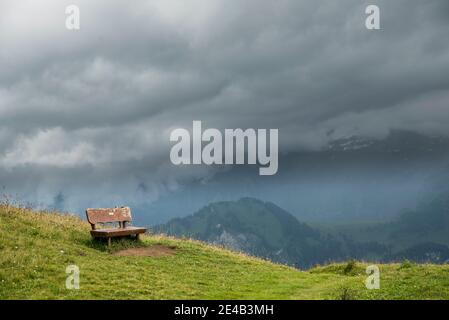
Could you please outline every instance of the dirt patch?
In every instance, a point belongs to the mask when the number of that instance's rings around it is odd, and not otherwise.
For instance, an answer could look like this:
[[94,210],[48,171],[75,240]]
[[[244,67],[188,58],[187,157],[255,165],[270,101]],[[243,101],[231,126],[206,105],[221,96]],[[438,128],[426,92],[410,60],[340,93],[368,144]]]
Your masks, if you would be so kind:
[[113,255],[118,256],[134,256],[153,257],[157,257],[174,255],[176,252],[176,247],[163,245],[151,245],[153,246],[138,248],[132,248],[118,251],[114,253],[113,254]]

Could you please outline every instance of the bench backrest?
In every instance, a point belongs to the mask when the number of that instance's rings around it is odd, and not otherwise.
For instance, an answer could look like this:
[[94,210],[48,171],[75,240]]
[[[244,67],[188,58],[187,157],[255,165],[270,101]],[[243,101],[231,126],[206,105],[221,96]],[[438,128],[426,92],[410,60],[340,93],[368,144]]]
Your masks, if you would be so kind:
[[90,223],[93,229],[95,229],[95,224],[100,223],[108,223],[119,222],[121,227],[125,227],[126,222],[132,222],[131,209],[128,207],[119,207],[115,208],[90,208],[86,209],[86,214],[88,222]]

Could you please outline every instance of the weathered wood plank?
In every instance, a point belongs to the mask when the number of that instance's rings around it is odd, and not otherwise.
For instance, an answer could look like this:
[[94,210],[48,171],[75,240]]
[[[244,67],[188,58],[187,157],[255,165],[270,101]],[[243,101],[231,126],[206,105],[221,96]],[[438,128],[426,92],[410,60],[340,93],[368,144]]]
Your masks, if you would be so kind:
[[132,227],[128,227],[126,228],[105,229],[95,230],[91,230],[90,234],[94,237],[117,237],[131,235],[141,234],[146,232],[146,228]]
[[90,224],[94,225],[98,223],[120,222],[120,223],[124,222],[128,222],[132,221],[131,211],[129,207],[121,207],[119,208],[90,208],[86,209],[86,213],[87,219]]

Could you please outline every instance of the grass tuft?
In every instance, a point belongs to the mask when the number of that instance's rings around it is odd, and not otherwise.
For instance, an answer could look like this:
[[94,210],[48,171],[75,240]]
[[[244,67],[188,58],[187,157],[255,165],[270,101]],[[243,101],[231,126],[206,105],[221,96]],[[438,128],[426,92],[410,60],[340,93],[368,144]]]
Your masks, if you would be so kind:
[[398,270],[407,269],[411,268],[415,265],[412,262],[407,259],[403,261],[399,267]]

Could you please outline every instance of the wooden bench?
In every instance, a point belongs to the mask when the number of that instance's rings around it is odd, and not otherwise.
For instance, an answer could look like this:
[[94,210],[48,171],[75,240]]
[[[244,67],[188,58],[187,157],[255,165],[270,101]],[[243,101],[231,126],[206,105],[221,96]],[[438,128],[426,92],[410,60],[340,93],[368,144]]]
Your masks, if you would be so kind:
[[[107,238],[108,242],[108,246],[111,246],[111,237],[122,237],[131,235],[135,235],[138,240],[140,233],[145,233],[147,229],[146,228],[127,226],[126,224],[132,221],[131,211],[129,207],[117,207],[115,208],[90,208],[86,209],[86,214],[88,222],[91,224],[92,229],[90,232],[93,238]],[[113,228],[97,229],[96,224],[105,224],[107,223],[118,223],[118,227]]]

